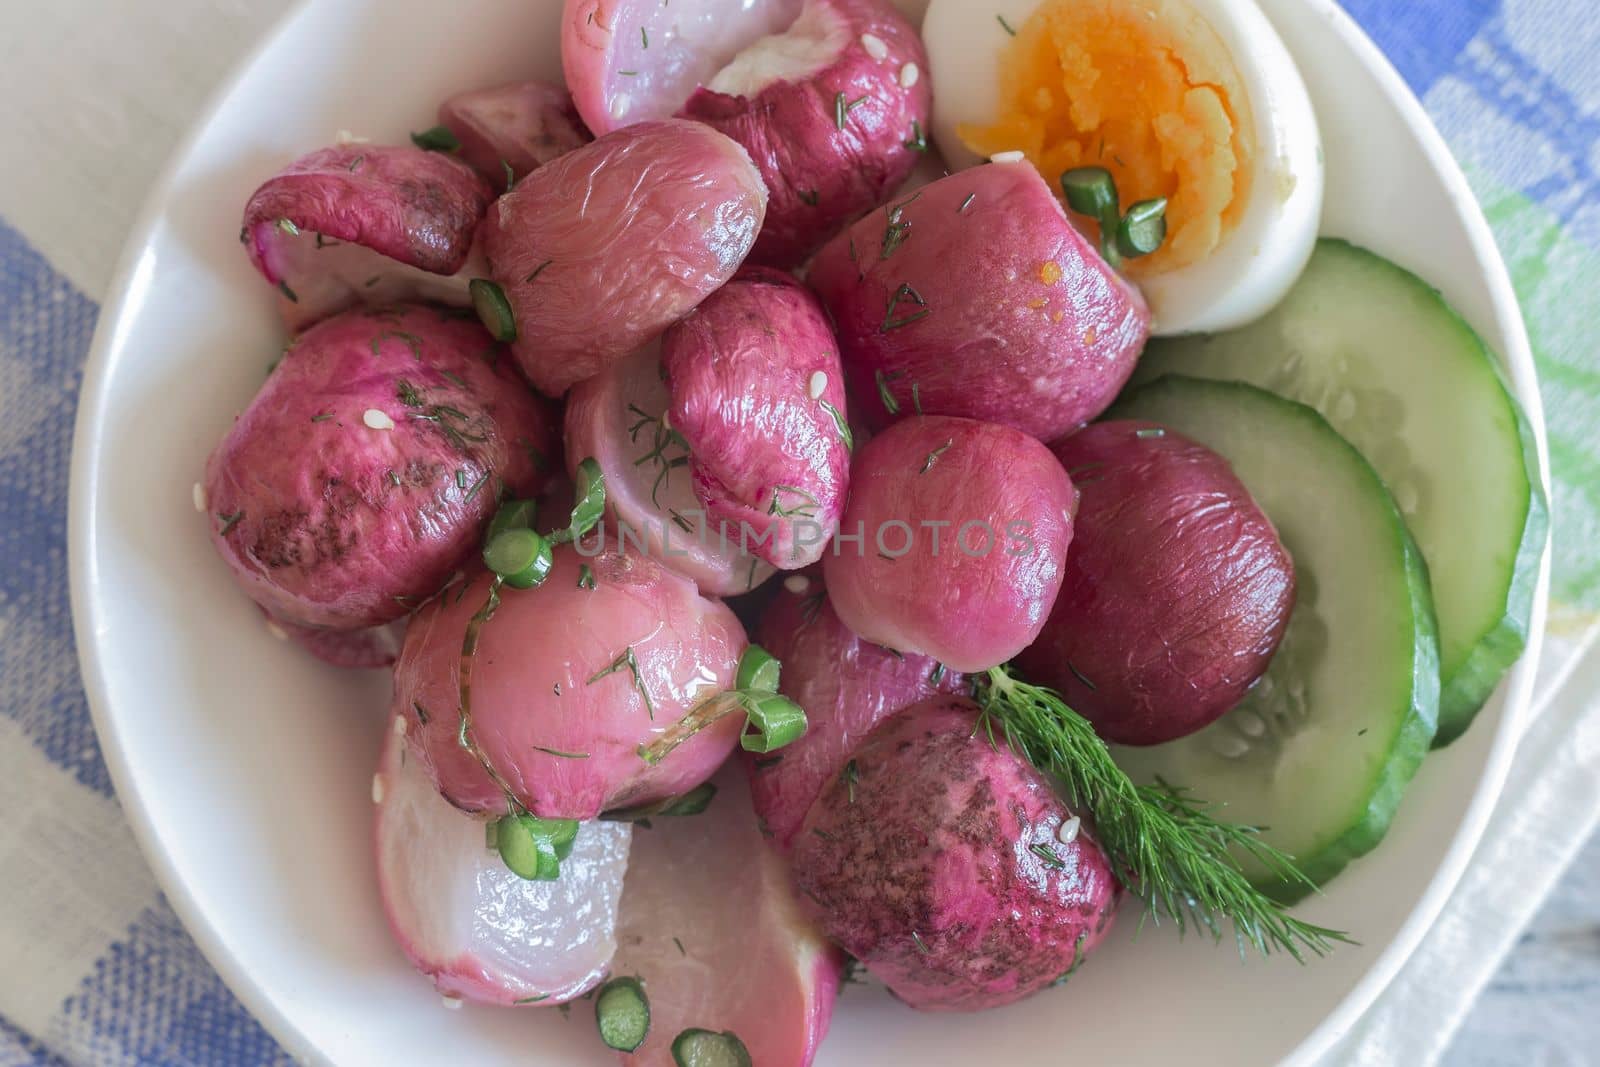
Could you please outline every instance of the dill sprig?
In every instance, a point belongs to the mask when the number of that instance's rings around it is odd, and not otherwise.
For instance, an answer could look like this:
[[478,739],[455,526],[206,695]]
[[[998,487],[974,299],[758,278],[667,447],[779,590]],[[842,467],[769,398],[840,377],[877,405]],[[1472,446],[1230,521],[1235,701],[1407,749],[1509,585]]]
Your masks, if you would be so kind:
[[1151,920],[1172,919],[1181,932],[1193,925],[1220,939],[1222,921],[1230,921],[1242,956],[1248,944],[1266,956],[1277,949],[1304,963],[1306,950],[1321,957],[1339,943],[1354,944],[1345,933],[1302,921],[1250,883],[1239,861],[1246,854],[1280,878],[1316,888],[1286,854],[1261,840],[1258,828],[1221,822],[1186,792],[1162,783],[1137,786],[1117,765],[1091,724],[1071,709],[1056,691],[1025,683],[998,666],[973,677],[974,696],[982,711],[979,726],[994,744],[997,729],[1016,753],[1064,783],[1069,801],[1087,810],[1120,882],[1145,902]]

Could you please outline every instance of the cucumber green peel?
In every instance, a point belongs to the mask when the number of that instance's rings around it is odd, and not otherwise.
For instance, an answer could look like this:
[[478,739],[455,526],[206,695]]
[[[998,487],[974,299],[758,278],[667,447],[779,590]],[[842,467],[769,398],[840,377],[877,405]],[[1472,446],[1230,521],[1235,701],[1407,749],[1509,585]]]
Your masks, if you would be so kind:
[[[1136,390],[1119,403],[1111,415],[1154,420],[1223,454],[1277,528],[1296,563],[1297,602],[1285,637],[1265,676],[1238,707],[1196,734],[1158,746],[1113,749],[1119,763],[1138,781],[1164,780],[1194,791],[1238,821],[1263,826],[1262,839],[1290,856],[1309,881],[1321,885],[1380,841],[1436,730],[1439,694],[1437,633],[1426,568],[1394,500],[1369,463],[1314,410],[1248,385],[1170,376]],[[1288,879],[1246,857],[1253,882],[1279,900],[1294,900],[1307,892],[1304,882]]]
[[1243,381],[1313,406],[1373,464],[1397,499],[1429,569],[1440,629],[1442,689],[1436,747],[1460,737],[1525,645],[1540,560],[1548,531],[1548,509],[1537,467],[1537,449],[1526,419],[1505,385],[1494,357],[1474,331],[1426,282],[1391,262],[1343,241],[1323,238],[1302,278],[1278,308],[1249,327],[1214,336],[1152,341],[1135,376],[1136,385],[1170,373],[1213,379]]

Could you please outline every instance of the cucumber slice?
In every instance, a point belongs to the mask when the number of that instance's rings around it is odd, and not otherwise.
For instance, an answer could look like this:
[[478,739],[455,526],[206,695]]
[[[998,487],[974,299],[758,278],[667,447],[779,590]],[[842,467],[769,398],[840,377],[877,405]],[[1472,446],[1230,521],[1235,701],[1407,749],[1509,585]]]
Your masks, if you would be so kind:
[[1312,406],[1369,459],[1394,493],[1428,565],[1440,628],[1442,690],[1437,746],[1461,735],[1524,647],[1548,513],[1536,467],[1537,453],[1524,415],[1503,384],[1493,357],[1476,334],[1427,283],[1389,261],[1340,240],[1322,239],[1301,279],[1277,309],[1256,323],[1226,334],[1151,342],[1134,381],[1140,383],[1168,373],[1244,381]]
[[[1113,747],[1115,758],[1138,782],[1164,780],[1218,806],[1229,821],[1266,827],[1263,838],[1294,857],[1300,869],[1319,886],[1380,841],[1434,734],[1439,696],[1438,643],[1427,572],[1397,505],[1370,464],[1313,409],[1248,385],[1169,376],[1132,392],[1113,409],[1112,417],[1144,418],[1170,427],[1224,455],[1278,530],[1296,565],[1297,594],[1288,629],[1267,673],[1236,708],[1194,735],[1149,748]],[[1288,901],[1304,894],[1305,886],[1272,880],[1254,866],[1248,872],[1268,893]]]

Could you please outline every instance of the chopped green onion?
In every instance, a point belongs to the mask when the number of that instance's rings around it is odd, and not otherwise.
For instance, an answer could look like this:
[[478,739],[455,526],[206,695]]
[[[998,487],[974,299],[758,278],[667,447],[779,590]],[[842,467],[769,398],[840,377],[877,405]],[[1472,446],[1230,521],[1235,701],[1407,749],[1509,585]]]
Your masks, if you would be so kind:
[[449,128],[439,125],[419,133],[413,132],[410,136],[414,146],[425,150],[452,153],[458,151],[461,146],[459,139]]
[[578,821],[568,819],[545,819],[529,814],[505,816],[495,824],[495,845],[507,867],[521,878],[534,881],[553,881],[559,879],[561,862],[570,856],[578,830]]
[[532,527],[536,516],[536,502],[528,499],[512,499],[502,504],[490,523],[486,535],[486,542],[491,542],[501,533],[515,529],[528,529]]
[[1113,177],[1107,169],[1099,166],[1084,166],[1067,170],[1061,175],[1060,183],[1069,207],[1076,213],[1102,220],[1109,216],[1114,217],[1119,210],[1118,195]]
[[483,560],[490,570],[503,579],[505,584],[515,589],[529,589],[542,583],[548,576],[553,565],[552,549],[549,541],[531,529],[517,528],[503,531],[490,540],[483,551]]
[[595,1000],[595,1012],[598,1031],[603,1042],[611,1049],[622,1052],[632,1052],[641,1046],[648,1035],[651,1019],[649,1004],[641,981],[635,977],[618,977],[601,985]]
[[1126,258],[1135,258],[1153,253],[1160,247],[1166,236],[1167,228],[1165,213],[1167,202],[1165,197],[1136,202],[1122,218],[1117,228],[1116,237],[1117,250]]
[[511,306],[502,288],[491,280],[479,278],[469,281],[469,291],[474,309],[483,325],[496,340],[502,342],[516,341],[518,334],[515,319]]
[[568,529],[553,532],[549,537],[556,543],[576,542],[586,536],[600,520],[604,512],[606,493],[604,473],[594,458],[588,457],[581,462],[575,479],[577,500],[572,509]]
[[782,663],[759,645],[750,644],[740,660],[737,671],[735,687],[740,690],[770,693],[777,691]]
[[747,732],[741,735],[740,742],[744,750],[760,754],[769,753],[794,741],[804,734],[807,724],[805,713],[799,706],[786,698],[775,693],[748,699],[744,702],[749,726],[754,728],[754,733]]
[[751,1056],[743,1042],[732,1031],[714,1032],[697,1028],[691,1028],[684,1031],[675,1038],[671,1047],[673,1058],[677,1067],[753,1067]]

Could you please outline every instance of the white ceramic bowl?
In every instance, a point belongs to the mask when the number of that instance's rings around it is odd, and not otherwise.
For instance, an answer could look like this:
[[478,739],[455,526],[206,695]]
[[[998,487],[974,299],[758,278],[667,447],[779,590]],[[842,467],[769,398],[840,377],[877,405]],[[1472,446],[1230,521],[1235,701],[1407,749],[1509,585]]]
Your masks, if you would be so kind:
[[[340,128],[392,142],[431,124],[436,101],[453,91],[528,75],[558,76],[557,0],[330,0],[298,7],[225,89],[159,184],[130,242],[90,360],[78,424],[70,513],[72,589],[85,682],[113,779],[131,822],[174,906],[230,986],[297,1058],[342,1064],[608,1064],[581,1006],[566,1023],[552,1010],[446,1009],[390,941],[377,900],[371,861],[369,784],[384,723],[385,677],[335,673],[272,638],[213,556],[189,498],[205,456],[258,386],[280,343],[269,297],[236,243],[240,207],[256,184],[291,157],[330,141]],[[1352,931],[1363,943],[1303,968],[1287,960],[1241,962],[1231,948],[1148,928],[1136,941],[1131,908],[1109,943],[1068,987],[984,1016],[920,1015],[869,989],[847,993],[819,1064],[1249,1064],[1310,1060],[1350,1027],[1416,945],[1459,877],[1500,789],[1529,698],[1538,638],[1465,738],[1425,763],[1386,842],[1301,910],[1308,918]],[[1330,0],[1272,0],[1264,5],[1301,65],[1320,113],[1328,164],[1326,231],[1369,245],[1435,282],[1498,352],[1542,442],[1543,424],[1528,345],[1508,277],[1464,180],[1417,103],[1376,49]],[[1532,629],[1542,631],[1543,583]]]

